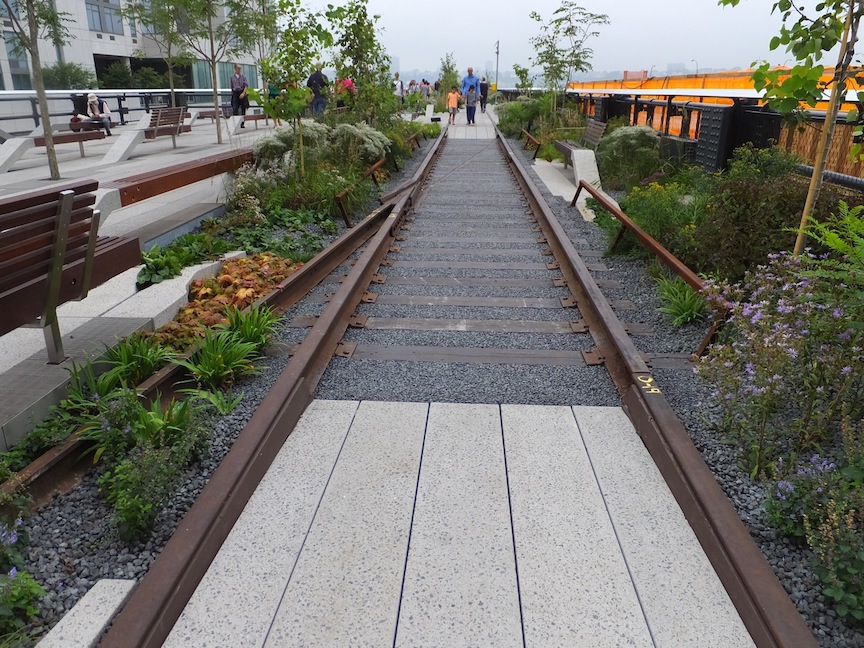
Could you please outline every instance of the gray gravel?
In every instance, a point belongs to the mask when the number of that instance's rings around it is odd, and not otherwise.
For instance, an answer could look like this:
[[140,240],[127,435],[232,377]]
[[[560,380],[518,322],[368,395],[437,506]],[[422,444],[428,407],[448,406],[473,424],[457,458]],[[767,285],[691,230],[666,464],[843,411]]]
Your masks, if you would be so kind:
[[[31,537],[25,566],[49,591],[40,614],[44,629],[52,626],[100,578],[141,578],[288,360],[283,355],[267,358],[268,370],[238,386],[246,397],[236,412],[215,422],[208,456],[191,470],[185,484],[160,514],[151,539],[129,548],[112,539],[109,510],[100,502],[93,470],[78,488],[38,512],[25,523]],[[603,367],[450,364],[334,359],[315,393],[319,398],[498,403],[619,405],[612,384]],[[666,395],[794,601],[825,647],[864,648],[864,634],[848,629],[826,609],[806,551],[776,537],[764,521],[762,487],[737,470],[733,448],[719,442],[706,422],[712,414],[705,387],[689,371],[655,370]],[[447,145],[448,157],[438,165],[411,231],[425,237],[431,229],[423,223],[423,212],[433,219],[446,219],[446,231],[474,237],[491,226],[496,233],[535,235],[524,226],[525,207],[510,185],[484,176],[487,169],[503,168],[489,142],[461,141]],[[691,352],[706,333],[704,324],[674,330],[658,312],[653,284],[645,274],[643,261],[603,259],[608,270],[596,276],[620,281],[620,287],[603,290],[612,299],[631,301],[639,310],[619,312],[623,321],[648,324],[655,335],[635,338],[640,349],[653,352]],[[593,346],[589,335],[546,335],[350,330],[345,337],[364,344],[464,346],[578,350]],[[418,307],[361,304],[358,312],[368,315],[489,319],[511,318],[561,321],[579,318],[578,310]],[[550,205],[571,236],[586,249],[605,249],[605,240],[596,226],[581,220],[565,201],[550,194],[530,169],[530,156],[514,145]],[[385,285],[376,288],[380,294],[561,296],[562,289],[490,289]],[[459,268],[459,277],[549,278],[548,271],[520,270],[493,271]],[[483,208],[453,211],[451,194],[435,190],[455,184],[458,193],[479,192]],[[456,270],[396,267],[384,271],[391,276],[454,276]],[[318,315],[325,305],[319,297],[299,303],[286,314],[286,322],[296,315]],[[421,141],[422,149],[390,183],[390,188],[413,173],[432,141]],[[301,341],[306,329],[284,327],[278,341],[286,345]],[[390,255],[393,259],[426,258],[420,250]],[[313,290],[318,295],[335,292],[335,283]],[[437,247],[425,239],[411,237],[411,245]],[[508,246],[476,244],[477,250]],[[481,218],[491,207],[497,218]],[[461,255],[450,257],[465,262],[473,257]],[[495,257],[482,256],[473,260],[490,261]],[[345,266],[333,274],[346,274]]]

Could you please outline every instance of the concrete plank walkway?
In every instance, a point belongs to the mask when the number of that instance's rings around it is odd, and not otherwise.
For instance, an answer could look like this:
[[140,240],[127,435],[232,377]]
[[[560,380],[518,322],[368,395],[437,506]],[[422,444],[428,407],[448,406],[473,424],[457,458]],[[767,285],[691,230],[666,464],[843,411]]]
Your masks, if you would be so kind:
[[754,645],[691,530],[625,415],[619,408],[317,401],[309,408],[250,501],[164,645],[169,647],[418,646],[586,646],[746,647]]

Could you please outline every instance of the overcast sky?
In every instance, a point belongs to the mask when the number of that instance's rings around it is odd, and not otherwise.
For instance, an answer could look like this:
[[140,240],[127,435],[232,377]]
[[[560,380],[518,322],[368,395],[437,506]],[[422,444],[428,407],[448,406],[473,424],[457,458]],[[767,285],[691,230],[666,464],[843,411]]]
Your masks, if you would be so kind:
[[[598,26],[599,36],[588,43],[594,52],[593,70],[664,70],[670,64],[684,64],[689,72],[711,68],[731,69],[748,67],[754,60],[766,59],[775,64],[791,63],[791,57],[784,50],[768,51],[769,40],[780,31],[780,15],[770,13],[775,0],[742,0],[737,7],[720,7],[715,0],[663,0],[659,3],[640,0],[581,0],[580,5],[590,12],[608,14],[610,24]],[[453,52],[458,69],[463,72],[470,65],[482,73],[490,63],[489,71],[494,75],[496,41],[500,41],[499,70],[511,72],[515,63],[529,67],[533,51],[528,40],[539,33],[539,24],[530,19],[529,13],[536,10],[546,22],[561,5],[560,0],[442,0],[425,2],[416,0],[368,0],[369,13],[380,15],[381,42],[403,70],[438,70],[444,54]],[[310,7],[324,7],[327,3],[340,4],[339,0],[311,0]],[[833,65],[834,59],[829,59],[825,65]]]

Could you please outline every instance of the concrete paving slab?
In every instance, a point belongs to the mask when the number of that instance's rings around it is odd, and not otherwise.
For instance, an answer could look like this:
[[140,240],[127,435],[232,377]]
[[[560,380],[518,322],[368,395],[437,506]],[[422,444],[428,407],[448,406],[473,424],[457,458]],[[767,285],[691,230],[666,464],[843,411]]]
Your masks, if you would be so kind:
[[522,647],[522,635],[499,409],[497,405],[447,404],[431,403],[402,596],[395,646],[469,646]]
[[654,647],[653,642],[604,502],[571,409],[567,407],[502,405],[501,410],[505,444],[526,647],[566,646],[575,647],[613,646]]
[[576,188],[571,179],[568,178],[569,173],[560,161],[546,162],[548,161],[537,159],[533,164],[534,169],[540,179],[546,186],[552,194],[559,197],[568,202],[572,200]]
[[261,647],[264,642],[298,557],[359,404],[355,401],[316,401],[308,408],[267,472],[163,645],[167,648],[224,648]]
[[97,645],[101,636],[113,617],[122,606],[137,583],[131,580],[102,579],[98,581],[73,608],[58,623],[38,644],[45,648],[88,648]]
[[408,541],[428,407],[426,403],[384,403],[362,402],[344,445],[264,646],[271,648],[285,648],[291,646],[384,646],[392,644]]
[[573,410],[604,497],[650,628],[657,646],[698,646],[702,648],[745,648],[754,644],[694,534],[651,458],[623,411],[597,407],[574,407]]

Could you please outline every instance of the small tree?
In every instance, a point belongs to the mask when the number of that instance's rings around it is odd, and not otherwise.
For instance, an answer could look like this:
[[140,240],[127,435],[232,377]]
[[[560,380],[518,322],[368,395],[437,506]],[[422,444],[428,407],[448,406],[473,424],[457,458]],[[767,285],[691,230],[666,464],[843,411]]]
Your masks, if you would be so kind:
[[392,91],[389,72],[390,60],[378,39],[375,24],[380,16],[369,16],[367,8],[367,0],[350,0],[347,6],[330,9],[326,15],[335,28],[336,65],[339,78],[350,78],[355,83],[356,93],[354,100],[354,107],[365,119],[367,123],[374,126],[378,119],[381,107],[391,103]]
[[254,15],[247,0],[182,0],[181,17],[176,28],[186,48],[196,53],[207,62],[211,73],[212,94],[217,130],[217,142],[222,145],[221,113],[218,92],[218,63],[249,51],[255,42],[255,20],[249,18]]
[[155,43],[167,65],[167,80],[171,96],[171,105],[176,106],[175,87],[176,89],[175,70],[178,66],[190,64],[191,57],[178,28],[184,15],[184,4],[182,0],[161,0],[155,3],[148,0],[140,0],[127,3],[122,8],[122,15],[127,21],[137,23],[141,29],[143,37]]
[[128,89],[133,87],[133,79],[131,69],[126,61],[115,61],[106,68],[100,81],[100,87],[108,89]]
[[[153,89],[164,88],[166,84],[166,79],[165,75],[158,73],[153,67],[144,66],[135,71],[132,75],[132,83],[134,88],[149,89]],[[173,87],[172,89],[172,96],[173,98]],[[172,104],[175,102],[172,100]]]
[[598,25],[609,24],[608,15],[591,13],[571,0],[564,0],[561,7],[554,11],[548,24],[543,24],[543,20],[537,12],[531,12],[529,17],[542,24],[539,36],[529,39],[536,51],[536,57],[531,61],[542,68],[546,87],[553,93],[552,106],[553,113],[557,108],[557,94],[566,90],[566,84],[575,72],[584,72],[591,69],[590,59],[593,55],[593,50],[586,46],[586,42],[600,33],[594,30]]
[[44,67],[42,71],[44,83],[46,89],[85,89],[97,87],[98,81],[94,72],[80,64],[63,62],[62,61],[50,66]]
[[440,82],[440,92],[437,101],[439,111],[447,112],[447,96],[453,86],[459,87],[460,85],[458,72],[455,60],[454,54],[451,52],[446,54],[441,60],[439,76]]
[[302,6],[301,0],[279,0],[279,12],[282,31],[274,42],[272,55],[261,63],[266,77],[275,81],[286,90],[272,99],[265,99],[257,92],[252,93],[264,106],[268,114],[288,121],[294,119],[298,134],[299,174],[305,176],[305,155],[303,145],[302,116],[310,100],[311,92],[305,83],[311,69],[323,50],[333,44],[333,36],[322,24],[322,15],[318,12],[312,12]]
[[[40,38],[49,40],[53,45],[60,47],[67,42],[69,35],[64,23],[70,14],[57,11],[52,0],[0,0],[10,21],[13,37],[12,45],[16,52],[28,54],[32,65],[33,83],[36,92],[41,122],[44,128],[45,144],[51,180],[60,180],[60,173],[51,128],[50,115],[42,70],[41,57],[38,47]],[[19,14],[19,9],[23,9],[23,15]]]
[[[780,0],[773,5],[772,12],[780,9],[783,24],[778,35],[771,39],[770,49],[774,50],[782,46],[795,57],[797,63],[790,71],[770,70],[770,63],[764,62],[753,72],[752,79],[757,90],[763,90],[770,106],[781,113],[796,113],[802,104],[813,107],[822,99],[826,89],[820,80],[825,67],[819,63],[823,56],[839,44],[838,61],[828,88],[830,96],[824,124],[815,156],[813,172],[794,249],[794,254],[799,254],[803,248],[806,227],[822,186],[823,178],[840,104],[847,88],[847,81],[855,75],[850,68],[854,56],[859,24],[864,11],[864,3],[859,0],[825,0],[817,5],[815,14],[792,0]],[[741,0],[719,0],[720,5],[737,6]],[[851,111],[849,116],[852,121],[858,121],[857,111]],[[853,155],[860,155],[860,143],[852,148]],[[858,101],[864,101],[864,93],[858,93]]]
[[526,67],[521,66],[518,64],[514,64],[513,69],[516,76],[519,80],[516,85],[517,90],[522,94],[530,97],[533,86],[534,77],[530,75],[530,70]]

